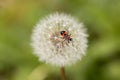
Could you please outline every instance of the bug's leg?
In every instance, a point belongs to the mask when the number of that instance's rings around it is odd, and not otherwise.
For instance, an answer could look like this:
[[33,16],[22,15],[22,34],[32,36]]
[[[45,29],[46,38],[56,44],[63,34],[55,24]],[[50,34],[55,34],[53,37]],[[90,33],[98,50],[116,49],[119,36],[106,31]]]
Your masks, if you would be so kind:
[[74,46],[73,41],[72,42],[72,46]]
[[70,43],[69,39],[68,42],[69,43]]
[[66,39],[65,40],[61,42],[63,47],[64,47],[64,42]]
[[64,46],[62,42],[61,43],[61,47],[63,47]]
[[74,46],[72,37],[70,40],[72,44],[72,46]]
[[63,43],[66,39],[63,41],[62,41]]

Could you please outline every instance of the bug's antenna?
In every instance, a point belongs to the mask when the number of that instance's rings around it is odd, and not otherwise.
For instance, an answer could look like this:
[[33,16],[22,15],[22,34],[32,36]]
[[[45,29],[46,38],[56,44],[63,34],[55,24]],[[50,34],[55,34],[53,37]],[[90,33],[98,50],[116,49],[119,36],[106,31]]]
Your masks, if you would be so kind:
[[65,29],[69,35],[69,31],[68,28],[65,28]]

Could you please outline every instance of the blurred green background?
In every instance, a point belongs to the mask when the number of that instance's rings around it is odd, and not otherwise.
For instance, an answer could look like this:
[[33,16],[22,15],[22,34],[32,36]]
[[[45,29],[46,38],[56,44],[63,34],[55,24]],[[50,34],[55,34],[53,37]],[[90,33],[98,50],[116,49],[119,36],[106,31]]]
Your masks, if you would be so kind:
[[85,25],[88,29],[89,38],[89,45],[88,49],[87,54],[83,59],[74,65],[70,67],[66,67],[66,70],[67,80],[120,80],[120,0],[0,0],[0,80],[60,80],[60,72],[59,67],[51,66],[41,62],[38,62],[38,58],[34,55],[33,54],[30,44],[31,35],[32,31],[33,28],[40,18],[41,18],[51,13],[58,12],[64,12],[76,17],[85,24]]

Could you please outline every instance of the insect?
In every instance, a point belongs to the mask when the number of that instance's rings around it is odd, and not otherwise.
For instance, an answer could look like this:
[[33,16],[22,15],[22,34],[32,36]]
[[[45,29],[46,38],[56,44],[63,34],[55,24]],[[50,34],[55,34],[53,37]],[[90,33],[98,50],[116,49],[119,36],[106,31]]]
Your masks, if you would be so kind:
[[60,31],[61,37],[66,40],[62,41],[65,42],[63,41],[67,40],[69,44],[70,41],[73,41],[72,37],[71,39],[71,34],[70,34],[66,31]]

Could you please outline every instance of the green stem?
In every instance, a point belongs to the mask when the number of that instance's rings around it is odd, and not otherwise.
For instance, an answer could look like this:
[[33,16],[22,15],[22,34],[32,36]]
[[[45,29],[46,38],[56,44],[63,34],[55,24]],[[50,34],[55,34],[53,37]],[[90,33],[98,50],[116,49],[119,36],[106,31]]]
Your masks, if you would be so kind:
[[61,67],[61,80],[66,80],[65,73],[65,68],[63,67]]

